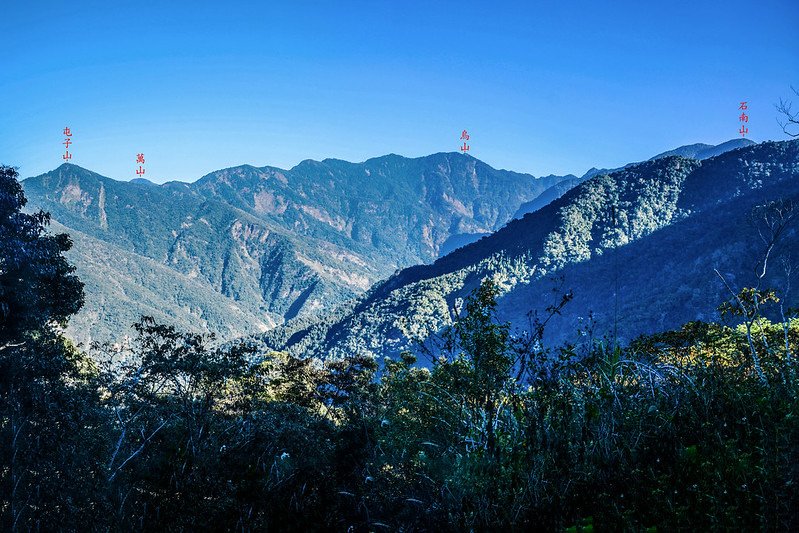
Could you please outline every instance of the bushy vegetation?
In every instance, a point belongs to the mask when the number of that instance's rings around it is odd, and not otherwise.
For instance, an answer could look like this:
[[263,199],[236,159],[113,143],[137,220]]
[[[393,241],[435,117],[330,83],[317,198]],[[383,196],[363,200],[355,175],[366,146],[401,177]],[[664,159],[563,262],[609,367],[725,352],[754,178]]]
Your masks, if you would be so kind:
[[[322,360],[275,352],[261,353],[246,343],[223,344],[142,318],[130,343],[96,347],[87,356],[62,336],[64,323],[82,304],[82,286],[61,254],[71,246],[68,238],[46,234],[47,215],[19,213],[25,202],[13,168],[0,171],[0,361],[1,511],[4,530],[385,530],[699,530],[796,530],[799,526],[799,429],[798,320],[774,292],[758,286],[735,293],[721,307],[730,324],[698,322],[621,346],[586,331],[583,344],[546,348],[542,341],[548,318],[569,304],[569,293],[522,334],[497,317],[498,285],[488,277],[464,303],[435,348],[382,361],[360,355]],[[771,306],[781,319],[768,321]]]

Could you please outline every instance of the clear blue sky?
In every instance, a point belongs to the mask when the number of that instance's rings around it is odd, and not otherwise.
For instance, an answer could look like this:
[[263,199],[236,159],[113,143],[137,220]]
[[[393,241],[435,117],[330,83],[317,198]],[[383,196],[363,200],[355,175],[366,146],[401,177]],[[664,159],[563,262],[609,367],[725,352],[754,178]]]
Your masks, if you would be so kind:
[[494,166],[536,174],[583,172],[592,166],[613,167],[692,142],[718,143],[738,136],[738,101],[749,100],[751,140],[784,139],[776,123],[774,104],[799,84],[799,0],[657,2],[636,1],[410,2],[251,2],[105,2],[8,1],[4,6],[0,90],[0,163],[18,165],[22,176],[36,175],[61,165],[63,126],[72,127],[74,163],[118,179],[133,179],[136,153],[145,153],[147,175],[155,181],[193,180],[213,170],[244,163],[290,167],[304,159],[337,158],[358,161],[388,153],[415,156],[457,149],[462,128],[471,132],[471,154]]

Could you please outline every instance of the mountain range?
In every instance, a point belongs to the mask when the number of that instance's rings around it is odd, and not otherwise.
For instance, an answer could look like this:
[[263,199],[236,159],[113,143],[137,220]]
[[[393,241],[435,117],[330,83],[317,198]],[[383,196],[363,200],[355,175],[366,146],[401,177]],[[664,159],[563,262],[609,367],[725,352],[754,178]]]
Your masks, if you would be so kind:
[[70,233],[76,245],[70,256],[87,287],[86,306],[70,323],[69,334],[80,343],[118,339],[142,313],[189,330],[214,332],[224,339],[264,331],[292,319],[327,311],[360,294],[401,267],[433,261],[443,252],[503,227],[520,204],[534,198],[557,181],[556,177],[537,179],[530,175],[495,169],[466,154],[441,153],[414,159],[390,155],[355,164],[338,160],[304,161],[290,170],[268,167],[241,166],[213,172],[192,183],[173,182],[157,185],[145,180],[117,181],[68,163],[52,171],[23,181],[30,208],[51,212],[55,229]]
[[[69,255],[86,287],[86,306],[70,323],[68,334],[79,342],[118,340],[142,313],[187,330],[213,332],[223,339],[249,336],[268,347],[323,355],[361,352],[395,354],[452,320],[452,309],[487,274],[501,280],[506,291],[499,311],[517,326],[524,326],[528,312],[546,302],[552,274],[563,277],[577,289],[571,308],[582,316],[593,312],[601,327],[607,326],[607,273],[595,279],[610,258],[635,263],[621,257],[658,230],[701,218],[705,204],[684,207],[685,188],[695,174],[719,164],[714,154],[736,154],[759,149],[746,139],[716,145],[689,145],[616,170],[540,178],[493,168],[468,155],[447,152],[414,159],[390,155],[355,164],[338,160],[304,161],[290,170],[246,165],[213,172],[192,183],[174,182],[158,185],[147,180],[117,181],[70,164],[23,182],[31,207],[52,213],[54,231],[70,233],[76,245]],[[624,335],[671,322],[654,323],[636,311],[626,315],[631,322]],[[574,330],[574,319],[553,327],[558,340]],[[629,304],[619,296],[614,317]],[[617,226],[607,225],[608,208],[613,210]],[[640,283],[615,274],[616,283]],[[705,301],[690,308],[708,310]],[[729,201],[736,196],[725,188]]]
[[[414,347],[452,322],[459,305],[485,277],[492,277],[504,291],[498,306],[499,317],[519,330],[529,327],[531,317],[541,316],[569,290],[575,297],[546,327],[548,343],[579,342],[582,335],[611,335],[623,343],[638,335],[665,330],[696,319],[719,320],[718,305],[731,297],[726,285],[736,289],[755,285],[764,247],[761,235],[773,220],[753,215],[754,209],[774,201],[799,207],[799,141],[766,142],[738,148],[702,161],[677,155],[669,155],[589,178],[556,200],[493,233],[430,264],[411,267],[374,286],[364,297],[319,320],[292,322],[256,337],[265,347],[319,356],[340,356],[357,353],[391,357]],[[788,225],[772,255],[763,285],[784,289],[791,286],[783,265],[796,265],[799,258],[796,228]],[[796,294],[787,294],[789,306],[797,302]]]

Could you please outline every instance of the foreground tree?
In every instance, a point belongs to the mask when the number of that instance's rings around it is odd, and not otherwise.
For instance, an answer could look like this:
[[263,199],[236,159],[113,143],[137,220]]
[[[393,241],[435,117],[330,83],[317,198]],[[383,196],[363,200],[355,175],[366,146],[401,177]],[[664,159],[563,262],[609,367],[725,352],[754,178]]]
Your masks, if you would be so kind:
[[83,300],[82,284],[73,273],[74,269],[62,255],[72,246],[68,236],[46,234],[49,214],[41,212],[30,214],[22,212],[26,200],[15,168],[0,166],[0,377],[0,417],[2,502],[3,528],[9,530],[49,528],[60,523],[64,527],[73,526],[92,511],[91,499],[98,478],[93,457],[102,435],[101,420],[90,385],[91,367],[60,333],[68,318],[81,307]]

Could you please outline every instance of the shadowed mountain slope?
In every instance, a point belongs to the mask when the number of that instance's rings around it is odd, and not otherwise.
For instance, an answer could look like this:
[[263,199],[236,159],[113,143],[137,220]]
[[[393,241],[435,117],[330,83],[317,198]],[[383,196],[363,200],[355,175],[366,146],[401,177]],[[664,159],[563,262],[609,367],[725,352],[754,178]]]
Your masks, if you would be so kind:
[[[499,312],[519,327],[527,327],[527,312],[545,309],[557,299],[552,289],[575,289],[576,298],[550,328],[549,340],[573,339],[580,318],[586,319],[591,311],[597,319],[597,331],[610,334],[615,327],[623,340],[639,334],[676,326],[688,319],[713,316],[724,292],[713,268],[718,268],[737,287],[752,283],[753,262],[760,244],[758,236],[745,223],[753,205],[782,198],[799,198],[799,141],[771,142],[736,149],[702,162],[677,156],[667,156],[589,179],[557,200],[519,220],[514,220],[498,231],[431,264],[408,268],[370,290],[364,298],[319,321],[297,321],[259,337],[268,347],[300,351],[320,356],[358,354],[395,355],[452,321],[451,311],[485,276],[492,276],[504,289]],[[795,232],[786,232],[784,251],[796,250]],[[561,283],[552,282],[553,277],[564,278]],[[618,283],[619,302],[614,295]]]

